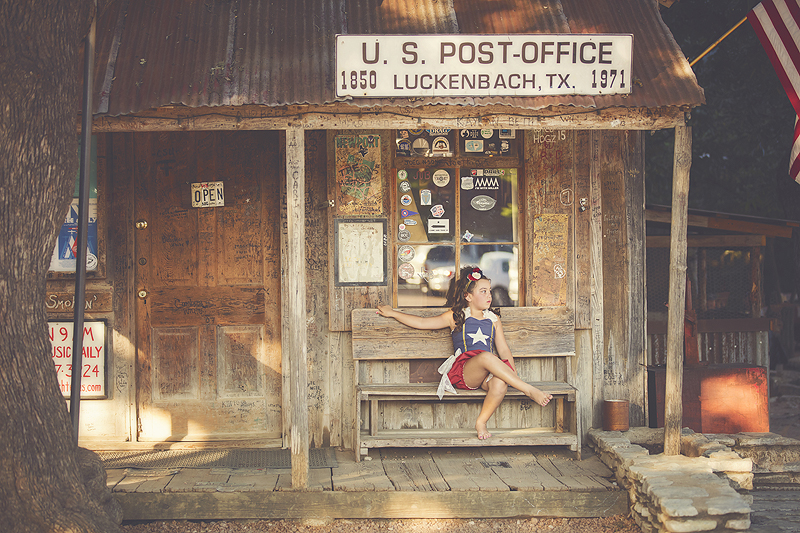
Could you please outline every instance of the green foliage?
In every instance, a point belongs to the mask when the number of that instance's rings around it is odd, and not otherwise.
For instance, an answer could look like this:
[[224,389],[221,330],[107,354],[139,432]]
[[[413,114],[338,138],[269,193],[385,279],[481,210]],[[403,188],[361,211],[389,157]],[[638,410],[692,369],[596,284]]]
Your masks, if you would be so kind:
[[[692,68],[705,92],[706,104],[694,109],[689,123],[693,129],[692,163],[689,206],[693,208],[776,218],[794,218],[782,208],[788,187],[790,193],[800,194],[800,185],[794,184],[788,176],[788,164],[795,114],[770,62],[749,22],[745,22]],[[661,7],[661,15],[689,60],[693,60],[744,17],[758,0],[681,0],[668,9]],[[646,196],[649,203],[669,205],[671,201],[672,166],[674,135],[673,130],[663,130],[646,137]]]

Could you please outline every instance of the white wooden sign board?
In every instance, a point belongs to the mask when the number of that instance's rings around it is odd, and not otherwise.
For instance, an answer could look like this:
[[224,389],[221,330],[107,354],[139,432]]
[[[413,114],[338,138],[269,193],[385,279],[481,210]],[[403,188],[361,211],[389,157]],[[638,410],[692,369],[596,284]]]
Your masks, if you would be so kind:
[[336,35],[336,97],[463,97],[627,94],[631,92],[633,36],[628,34],[571,34],[437,35]]

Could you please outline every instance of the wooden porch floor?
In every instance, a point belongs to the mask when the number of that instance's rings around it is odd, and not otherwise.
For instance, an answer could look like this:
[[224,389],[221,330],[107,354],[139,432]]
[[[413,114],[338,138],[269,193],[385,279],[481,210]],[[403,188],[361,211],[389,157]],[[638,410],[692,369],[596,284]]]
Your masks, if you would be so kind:
[[292,491],[290,469],[250,468],[194,468],[108,469],[108,486],[122,505],[125,520],[224,519],[385,518],[603,517],[628,514],[628,494],[614,484],[611,471],[592,455],[579,461],[566,449],[488,447],[484,448],[418,449],[391,449],[371,450],[370,459],[355,463],[352,451],[336,451],[337,466],[309,470],[309,488],[305,491]]

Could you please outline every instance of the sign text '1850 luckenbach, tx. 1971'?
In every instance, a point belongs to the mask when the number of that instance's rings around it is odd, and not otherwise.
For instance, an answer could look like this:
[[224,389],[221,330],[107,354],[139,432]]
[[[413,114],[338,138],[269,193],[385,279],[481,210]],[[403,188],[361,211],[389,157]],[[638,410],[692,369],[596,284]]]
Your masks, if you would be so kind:
[[336,40],[336,97],[410,97],[592,95],[625,94],[631,92],[633,35],[605,34],[518,34],[514,35],[337,35]]

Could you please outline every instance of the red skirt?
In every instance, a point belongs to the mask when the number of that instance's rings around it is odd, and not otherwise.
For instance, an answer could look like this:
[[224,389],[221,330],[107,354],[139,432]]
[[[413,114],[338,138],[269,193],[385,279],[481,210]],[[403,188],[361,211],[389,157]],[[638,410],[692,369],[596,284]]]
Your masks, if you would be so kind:
[[[447,375],[452,385],[456,388],[470,390],[475,390],[480,387],[474,388],[470,387],[464,382],[463,375],[463,367],[468,360],[476,355],[485,351],[486,350],[472,350],[463,353],[458,356]],[[502,360],[511,368],[512,368],[508,360]]]

